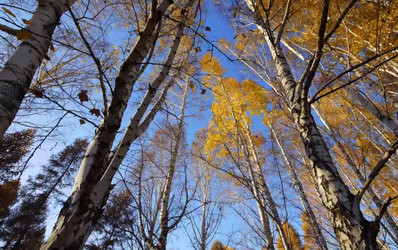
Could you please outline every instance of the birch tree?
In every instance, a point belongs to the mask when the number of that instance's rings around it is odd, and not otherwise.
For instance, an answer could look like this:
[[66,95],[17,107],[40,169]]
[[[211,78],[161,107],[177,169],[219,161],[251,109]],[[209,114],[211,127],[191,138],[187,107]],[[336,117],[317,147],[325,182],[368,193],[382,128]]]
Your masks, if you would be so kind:
[[185,84],[180,84],[176,85],[172,92],[177,97],[176,101],[182,99],[182,104],[175,103],[179,109],[177,119],[177,125],[172,123],[174,119],[166,116],[165,120],[161,125],[154,133],[149,143],[143,142],[139,150],[140,154],[129,175],[123,179],[124,186],[132,198],[130,205],[136,208],[136,219],[133,227],[137,229],[133,237],[138,249],[166,249],[168,239],[171,233],[179,224],[188,212],[188,204],[191,198],[187,180],[187,167],[185,147],[184,122],[187,97],[189,89],[189,85],[187,81]]
[[[58,220],[48,240],[42,249],[57,248],[74,248],[79,249],[83,247],[101,213],[112,186],[112,180],[126,154],[132,142],[140,136],[146,130],[165,100],[167,92],[173,84],[172,78],[168,78],[172,66],[177,53],[188,15],[191,19],[194,7],[192,0],[186,4],[181,2],[182,15],[177,23],[173,40],[165,61],[162,65],[158,74],[148,88],[142,100],[125,131],[120,141],[116,144],[115,139],[121,125],[121,122],[135,83],[143,72],[147,64],[146,58],[151,57],[158,35],[164,21],[163,17],[168,11],[171,1],[153,1],[149,7],[150,12],[145,27],[140,33],[134,46],[119,70],[113,91],[113,97],[105,111],[106,115],[100,124],[93,139],[86,152],[73,186],[72,194],[68,199],[60,213]],[[155,102],[156,94],[163,82],[163,89]],[[187,54],[181,53],[179,57],[181,62]],[[152,109],[147,111],[152,103]],[[115,143],[116,147],[112,149]]]
[[[334,41],[333,37],[340,26],[353,13],[365,9],[367,5],[358,1],[352,1],[334,7],[328,0],[311,6],[312,12],[317,9],[316,14],[305,16],[306,8],[301,8],[302,12],[296,12],[300,9],[297,4],[304,4],[293,1],[245,1],[247,8],[244,14],[249,13],[246,20],[248,24],[254,26],[264,39],[274,70],[267,83],[278,93],[286,106],[301,137],[308,156],[311,162],[315,180],[321,200],[328,213],[336,235],[342,249],[378,249],[376,240],[380,225],[380,220],[386,209],[382,209],[373,221],[369,221],[364,217],[359,205],[364,193],[369,187],[374,178],[384,166],[386,162],[396,152],[396,146],[393,142],[375,167],[367,182],[357,193],[353,193],[343,180],[316,123],[311,111],[311,106],[315,101],[352,83],[359,79],[349,79],[343,84],[321,94],[317,91],[311,100],[313,82],[323,58],[324,50],[328,43]],[[301,49],[307,49],[305,55],[306,66],[296,71],[293,67],[294,63],[286,54],[286,45],[282,42],[282,38],[288,36],[283,32],[292,32],[302,38],[300,31],[315,19],[318,25],[309,28],[314,31],[313,40],[306,40]],[[369,62],[378,59],[371,67],[376,68],[395,57],[395,46],[391,45],[368,59],[361,59],[360,63],[353,65],[347,70],[343,70],[323,86],[330,87],[330,83]],[[302,18],[303,22],[294,22],[295,18]],[[391,199],[386,199],[385,207],[391,203]],[[387,59],[381,56],[386,55]]]
[[217,171],[212,165],[207,162],[207,157],[202,150],[205,146],[208,131],[205,129],[200,129],[195,135],[195,140],[192,144],[190,161],[192,166],[191,171],[191,177],[197,185],[196,198],[196,202],[191,202],[192,211],[197,206],[199,211],[188,214],[189,219],[188,224],[187,234],[191,242],[193,248],[203,250],[207,249],[207,248],[217,233],[222,220],[226,199],[224,192],[228,189],[224,185],[225,182],[223,178],[219,178]]
[[[13,54],[4,64],[0,72],[0,136],[2,137],[12,122],[20,106],[22,101],[30,86],[33,77],[37,69],[41,64],[44,58],[48,57],[47,53],[50,47],[52,37],[55,29],[60,21],[61,17],[73,4],[75,0],[56,1],[48,0],[38,1],[38,4],[30,20],[25,21],[26,27],[19,29],[12,28],[1,23],[0,30],[8,34],[15,36],[22,41]],[[2,8],[10,16],[16,18],[12,11]]]
[[212,120],[209,125],[209,136],[206,145],[207,152],[212,152],[219,147],[220,150],[219,157],[230,157],[237,170],[227,171],[231,176],[237,178],[238,182],[245,182],[249,190],[253,195],[257,203],[261,222],[261,232],[264,236],[266,248],[274,249],[273,238],[271,234],[268,218],[269,217],[273,220],[284,243],[284,245],[288,250],[287,239],[282,228],[282,222],[276,205],[264,176],[263,165],[265,161],[265,157],[263,152],[259,151],[259,146],[264,142],[261,135],[255,135],[251,130],[252,116],[259,115],[261,111],[258,105],[263,103],[266,99],[263,89],[250,80],[246,80],[242,84],[238,83],[236,79],[230,78],[223,79],[223,70],[216,59],[207,54],[202,60],[201,65],[202,69],[211,75],[205,79],[215,94],[215,101],[212,107]]

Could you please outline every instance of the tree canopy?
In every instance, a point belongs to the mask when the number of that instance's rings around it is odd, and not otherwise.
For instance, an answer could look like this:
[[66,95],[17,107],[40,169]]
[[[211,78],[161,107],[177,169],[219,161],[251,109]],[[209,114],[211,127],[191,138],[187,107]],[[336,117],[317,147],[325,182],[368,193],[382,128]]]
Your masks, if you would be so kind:
[[161,250],[175,247],[199,249],[398,249],[398,2],[390,0],[212,0],[76,0],[4,0],[0,6],[0,246],[5,249],[130,249]]

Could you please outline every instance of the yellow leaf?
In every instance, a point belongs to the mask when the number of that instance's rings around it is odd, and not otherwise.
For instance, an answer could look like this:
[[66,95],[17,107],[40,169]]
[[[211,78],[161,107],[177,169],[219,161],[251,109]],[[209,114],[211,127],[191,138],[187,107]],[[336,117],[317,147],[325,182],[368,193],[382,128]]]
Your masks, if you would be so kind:
[[4,7],[1,8],[7,13],[15,18],[16,18],[15,14],[13,13],[8,9]]
[[189,84],[190,89],[191,87],[192,92],[194,92],[195,94],[196,90],[195,85],[193,81],[190,81]]

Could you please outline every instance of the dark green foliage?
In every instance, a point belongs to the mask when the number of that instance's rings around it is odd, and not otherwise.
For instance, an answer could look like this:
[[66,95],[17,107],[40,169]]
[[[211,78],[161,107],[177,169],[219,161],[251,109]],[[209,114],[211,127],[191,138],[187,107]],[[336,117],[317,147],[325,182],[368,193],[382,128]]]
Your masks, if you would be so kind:
[[0,239],[3,243],[3,249],[39,249],[44,239],[46,214],[48,205],[50,200],[55,200],[60,201],[63,193],[63,189],[72,185],[72,178],[76,173],[82,159],[85,150],[87,146],[87,141],[78,139],[71,145],[67,146],[64,150],[50,158],[48,165],[42,166],[40,173],[35,177],[30,177],[25,185],[19,195],[19,202],[4,221],[4,225],[0,230]]
[[29,129],[24,131],[4,135],[3,139],[0,139],[0,181],[4,182],[11,181],[12,178],[18,174],[21,169],[19,163],[24,156],[28,153],[33,141],[34,136],[36,131],[32,129]]

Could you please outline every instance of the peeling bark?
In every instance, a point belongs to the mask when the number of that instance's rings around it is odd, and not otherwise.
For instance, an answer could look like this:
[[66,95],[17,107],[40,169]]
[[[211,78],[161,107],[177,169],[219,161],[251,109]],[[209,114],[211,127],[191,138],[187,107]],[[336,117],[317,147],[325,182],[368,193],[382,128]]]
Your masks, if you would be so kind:
[[33,36],[21,42],[12,56],[8,59],[0,73],[0,137],[1,139],[13,120],[20,106],[22,101],[30,86],[33,76],[47,54],[55,28],[59,24],[61,16],[71,7],[76,0],[44,0],[39,2],[37,7],[30,21],[34,25],[30,25],[25,29]]

